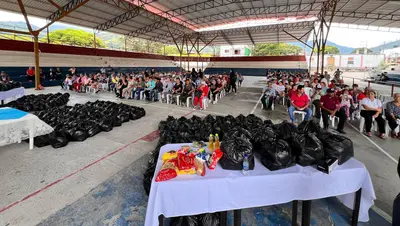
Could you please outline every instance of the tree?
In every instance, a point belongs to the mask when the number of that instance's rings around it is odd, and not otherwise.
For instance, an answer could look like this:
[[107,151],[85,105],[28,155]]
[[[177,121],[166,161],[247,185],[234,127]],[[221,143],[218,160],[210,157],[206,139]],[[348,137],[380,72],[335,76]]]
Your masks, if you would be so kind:
[[364,54],[364,50],[367,49],[367,53],[373,53],[373,51],[367,48],[357,48],[353,50],[352,53],[353,54],[354,54],[358,51],[360,54]]
[[[334,46],[325,46],[325,54],[340,54],[340,49],[339,51],[338,47]],[[317,54],[318,50],[316,47],[314,50],[315,54],[316,52]],[[321,48],[321,53],[322,51],[322,46]]]
[[269,56],[288,55],[298,55],[303,52],[302,48],[291,44],[283,43],[270,43],[266,44],[259,44],[255,45],[254,50],[254,56]]
[[[74,29],[68,28],[69,29],[58,30],[50,32],[49,35],[50,42],[54,44],[64,44],[76,46],[87,47],[94,47],[94,35],[88,32],[81,30]],[[96,47],[105,48],[106,46],[102,40],[100,38],[96,37]],[[46,42],[48,38],[42,38],[42,40],[40,41]]]

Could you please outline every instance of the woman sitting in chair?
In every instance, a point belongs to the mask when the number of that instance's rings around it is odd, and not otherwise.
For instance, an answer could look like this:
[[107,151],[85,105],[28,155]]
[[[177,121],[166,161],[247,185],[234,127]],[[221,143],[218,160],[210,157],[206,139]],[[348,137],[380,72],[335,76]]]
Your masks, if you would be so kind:
[[198,88],[196,89],[195,93],[194,102],[194,106],[193,110],[195,110],[199,107],[196,106],[199,105],[200,112],[201,111],[202,111],[204,106],[203,105],[203,100],[208,94],[209,88],[207,86],[205,81],[202,81]]
[[392,132],[391,135],[392,138],[396,138],[400,139],[400,131],[396,134],[395,130],[398,128],[398,120],[400,120],[400,93],[396,93],[392,96],[394,100],[388,103],[387,104],[385,113],[386,119]]
[[186,79],[185,82],[182,93],[180,97],[181,97],[181,104],[184,104],[185,106],[188,97],[191,97],[192,94],[195,90],[193,84],[190,79]]
[[220,92],[222,88],[222,83],[220,86],[218,83],[216,79],[212,79],[214,80],[211,80],[210,90],[209,94],[210,102],[211,100],[214,105],[216,102],[216,97]]
[[379,137],[382,139],[386,139],[387,137],[385,133],[385,121],[382,117],[382,104],[380,100],[376,99],[375,98],[376,93],[374,91],[370,90],[367,94],[367,98],[362,99],[360,102],[361,116],[366,119],[365,120],[365,128],[366,132],[365,135],[369,137],[373,136],[372,135],[371,130],[373,119],[377,122],[379,131]]

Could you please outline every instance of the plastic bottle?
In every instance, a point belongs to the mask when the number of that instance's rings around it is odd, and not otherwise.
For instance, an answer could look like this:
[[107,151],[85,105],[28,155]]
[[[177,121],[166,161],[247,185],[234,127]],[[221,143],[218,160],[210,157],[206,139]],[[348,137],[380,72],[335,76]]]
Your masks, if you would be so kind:
[[242,167],[242,172],[244,175],[248,175],[249,165],[248,156],[249,155],[245,154]]
[[209,142],[208,147],[210,151],[214,151],[214,138],[212,134],[210,134],[209,138]]
[[215,134],[214,147],[216,149],[220,149],[220,144],[219,135],[217,134]]

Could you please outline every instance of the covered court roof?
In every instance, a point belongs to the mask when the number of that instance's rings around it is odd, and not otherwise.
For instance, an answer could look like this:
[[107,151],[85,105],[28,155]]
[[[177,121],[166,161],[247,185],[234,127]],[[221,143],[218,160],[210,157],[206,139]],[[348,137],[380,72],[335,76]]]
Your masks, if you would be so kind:
[[[363,26],[377,26],[393,28],[400,28],[400,1],[362,0],[189,0],[53,0],[1,0],[0,9],[21,13],[19,2],[23,4],[25,10],[28,15],[44,18],[49,22],[59,21],[85,27],[92,28],[97,32],[104,31],[166,43],[173,43],[173,39],[179,39],[183,34],[199,36],[202,41],[217,45],[252,44],[271,42],[290,42],[299,39],[305,41],[315,24],[310,18],[319,21],[323,18],[329,20],[333,12],[332,22],[352,24]],[[267,19],[283,20],[288,17],[298,19],[295,22],[271,25],[248,26],[239,28],[217,29],[205,31],[206,28],[243,21]]]

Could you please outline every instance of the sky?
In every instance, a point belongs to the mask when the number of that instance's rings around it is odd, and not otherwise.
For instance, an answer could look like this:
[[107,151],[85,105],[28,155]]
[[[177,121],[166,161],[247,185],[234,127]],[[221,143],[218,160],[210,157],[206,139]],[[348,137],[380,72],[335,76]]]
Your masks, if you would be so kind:
[[[333,24],[330,31],[329,35],[328,40],[335,43],[339,45],[355,48],[364,47],[368,48],[377,46],[383,44],[387,42],[398,40],[400,39],[400,29],[395,29],[399,32],[394,32],[374,31],[362,29],[355,29],[351,27],[357,27],[353,25]],[[0,23],[8,21],[20,21],[24,22],[23,15],[4,11],[0,11]],[[36,18],[34,17],[29,17],[30,23],[39,27],[43,27],[46,23],[45,19]],[[75,26],[68,25],[72,27],[77,27]],[[371,29],[378,29],[376,28],[370,28]],[[61,24],[66,24],[62,23],[58,23]]]

